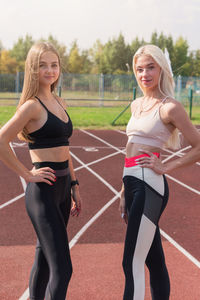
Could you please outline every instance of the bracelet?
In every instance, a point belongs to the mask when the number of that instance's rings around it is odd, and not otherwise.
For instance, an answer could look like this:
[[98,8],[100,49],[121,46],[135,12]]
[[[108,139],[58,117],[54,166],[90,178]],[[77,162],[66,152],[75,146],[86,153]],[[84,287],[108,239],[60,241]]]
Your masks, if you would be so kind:
[[72,180],[71,183],[71,187],[77,185],[79,185],[79,181],[76,179],[77,180]]

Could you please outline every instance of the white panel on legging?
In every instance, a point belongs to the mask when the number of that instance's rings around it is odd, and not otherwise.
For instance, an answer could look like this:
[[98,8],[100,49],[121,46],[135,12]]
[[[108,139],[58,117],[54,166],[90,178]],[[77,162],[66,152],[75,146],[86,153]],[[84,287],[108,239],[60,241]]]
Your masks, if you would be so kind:
[[144,270],[145,262],[146,258],[152,244],[154,237],[156,229],[156,228],[155,224],[150,221],[145,215],[142,215],[141,221],[138,233],[135,250],[133,258],[132,265],[134,284],[134,293],[133,300],[144,300],[145,294],[145,268]]
[[131,167],[124,167],[123,176],[132,176],[144,181],[149,185],[162,196],[164,195],[164,183],[163,176],[159,174],[158,174],[151,169],[149,168],[142,168],[139,166],[135,166]]

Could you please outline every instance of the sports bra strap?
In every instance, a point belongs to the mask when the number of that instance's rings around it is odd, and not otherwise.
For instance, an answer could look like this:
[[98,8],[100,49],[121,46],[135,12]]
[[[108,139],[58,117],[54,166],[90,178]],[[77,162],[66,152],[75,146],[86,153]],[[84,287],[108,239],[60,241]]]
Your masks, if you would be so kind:
[[46,107],[42,101],[36,96],[35,97],[46,110],[48,111],[47,107]]

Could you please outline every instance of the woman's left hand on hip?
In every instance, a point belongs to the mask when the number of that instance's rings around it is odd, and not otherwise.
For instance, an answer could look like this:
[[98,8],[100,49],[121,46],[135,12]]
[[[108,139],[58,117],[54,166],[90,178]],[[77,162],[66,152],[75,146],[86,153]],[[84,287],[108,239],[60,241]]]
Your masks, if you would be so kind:
[[147,150],[141,150],[143,149],[139,150],[143,153],[148,154],[148,156],[141,157],[137,159],[136,160],[139,166],[141,166],[143,168],[149,168],[156,172],[156,173],[160,174],[164,174],[164,165],[161,160],[161,159],[156,156],[156,155],[151,152]]

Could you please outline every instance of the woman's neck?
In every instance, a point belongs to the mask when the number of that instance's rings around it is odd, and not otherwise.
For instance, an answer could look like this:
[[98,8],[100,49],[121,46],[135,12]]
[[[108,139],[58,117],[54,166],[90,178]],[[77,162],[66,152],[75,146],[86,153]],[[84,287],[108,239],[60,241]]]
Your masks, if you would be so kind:
[[52,97],[52,93],[50,89],[51,88],[40,88],[38,92],[38,96],[37,94],[38,97],[43,99],[45,100],[49,99],[49,101]]
[[158,89],[150,90],[146,89],[146,91],[144,88],[143,92],[144,98],[150,99],[157,98],[155,99],[160,99],[164,96],[163,95]]

